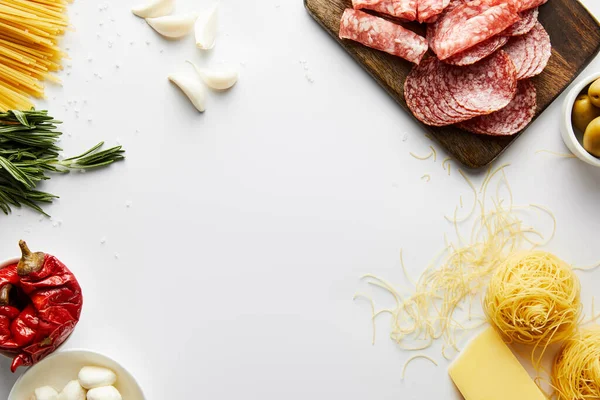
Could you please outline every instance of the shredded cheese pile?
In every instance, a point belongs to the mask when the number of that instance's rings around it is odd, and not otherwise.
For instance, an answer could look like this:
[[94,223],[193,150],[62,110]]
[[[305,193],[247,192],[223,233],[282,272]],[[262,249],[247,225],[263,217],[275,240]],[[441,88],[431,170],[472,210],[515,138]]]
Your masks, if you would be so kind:
[[50,73],[61,69],[61,59],[67,55],[57,46],[59,39],[67,29],[68,25],[66,14],[67,0],[1,0],[0,5],[0,111],[5,111],[10,109],[27,110],[33,107],[29,97],[44,97],[44,87],[41,82],[46,79],[57,82],[60,81]]

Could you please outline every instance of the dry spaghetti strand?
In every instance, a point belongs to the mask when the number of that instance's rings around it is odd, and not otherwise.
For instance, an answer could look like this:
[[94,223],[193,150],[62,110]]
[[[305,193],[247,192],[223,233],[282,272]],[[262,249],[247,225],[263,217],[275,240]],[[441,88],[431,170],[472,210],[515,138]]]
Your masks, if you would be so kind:
[[425,359],[429,361],[437,367],[438,363],[433,359],[426,355],[415,355],[407,360],[403,366],[401,379],[404,380],[407,367],[413,361],[417,359]]
[[67,0],[3,0],[0,6],[0,78],[0,111],[6,111],[10,109],[31,109],[33,105],[29,97],[44,98],[43,80],[59,81],[52,73],[61,69],[60,62],[65,55],[60,49],[58,43],[68,26],[68,20],[66,14]]

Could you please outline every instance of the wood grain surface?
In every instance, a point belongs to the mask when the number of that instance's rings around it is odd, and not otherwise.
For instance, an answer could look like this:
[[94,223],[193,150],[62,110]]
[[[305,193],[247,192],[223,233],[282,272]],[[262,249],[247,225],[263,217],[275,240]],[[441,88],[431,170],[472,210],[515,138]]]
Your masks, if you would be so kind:
[[[546,69],[540,76],[533,78],[538,92],[538,108],[534,120],[551,104],[580,73],[596,55],[600,49],[600,25],[577,0],[550,0],[547,4],[541,7],[539,19],[549,33],[553,45],[552,56]],[[351,7],[351,0],[304,0],[306,9],[313,17],[406,111],[410,113],[404,98],[404,81],[412,67],[411,63],[385,53],[368,48],[355,42],[339,39],[338,34],[341,16],[345,8]],[[491,137],[472,134],[453,127],[430,127],[419,122],[455,159],[470,168],[481,168],[495,160],[522,132],[511,137]],[[424,35],[423,27],[413,23],[404,25],[420,34]]]

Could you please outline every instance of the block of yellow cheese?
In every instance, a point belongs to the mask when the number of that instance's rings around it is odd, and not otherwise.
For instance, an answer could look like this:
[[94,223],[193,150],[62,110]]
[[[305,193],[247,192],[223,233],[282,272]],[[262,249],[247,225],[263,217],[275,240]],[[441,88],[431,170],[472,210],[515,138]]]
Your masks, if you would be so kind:
[[496,331],[490,327],[471,341],[449,368],[449,373],[452,379],[466,400],[547,400],[544,395]]

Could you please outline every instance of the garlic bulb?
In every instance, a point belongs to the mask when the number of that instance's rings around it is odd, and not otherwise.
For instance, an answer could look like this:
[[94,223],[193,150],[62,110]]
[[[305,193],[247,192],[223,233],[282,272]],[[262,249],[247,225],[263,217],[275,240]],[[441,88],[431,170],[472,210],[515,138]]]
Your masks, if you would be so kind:
[[66,385],[58,396],[57,400],[86,400],[86,392],[80,384],[78,380],[73,380]]
[[109,369],[100,367],[90,366],[86,366],[81,369],[78,375],[78,379],[81,386],[86,389],[91,389],[99,387],[112,385],[116,382],[117,378],[116,374]]
[[58,392],[53,388],[49,386],[46,386],[35,389],[34,393],[30,398],[30,400],[57,400],[58,396]]
[[200,68],[190,61],[186,61],[192,65],[198,74],[202,79],[206,85],[213,89],[220,90],[225,90],[231,88],[238,81],[239,73],[237,69],[228,66],[224,66],[218,69],[212,69]]
[[179,87],[192,103],[199,112],[205,112],[205,106],[206,96],[205,89],[200,79],[181,74],[172,74],[167,78]]
[[218,3],[209,9],[201,12],[195,24],[195,32],[196,46],[201,49],[211,49],[214,47],[217,33],[217,29],[218,15],[217,11]]
[[169,16],[165,16],[154,18],[147,18],[146,21],[155,31],[164,36],[170,38],[180,38],[188,34],[193,29],[195,21],[199,16],[195,13],[190,13],[188,14]]
[[87,394],[87,400],[122,400],[122,397],[119,391],[113,386],[106,386],[104,387],[97,388],[90,390]]
[[153,0],[146,4],[136,6],[132,8],[132,13],[139,17],[144,18],[152,18],[165,16],[170,14],[174,10],[175,4],[175,0]]

